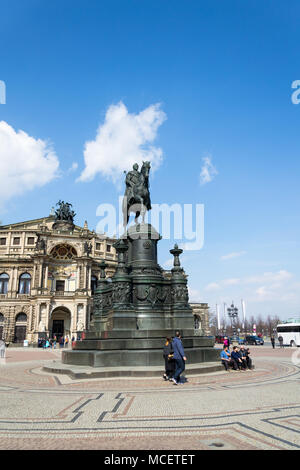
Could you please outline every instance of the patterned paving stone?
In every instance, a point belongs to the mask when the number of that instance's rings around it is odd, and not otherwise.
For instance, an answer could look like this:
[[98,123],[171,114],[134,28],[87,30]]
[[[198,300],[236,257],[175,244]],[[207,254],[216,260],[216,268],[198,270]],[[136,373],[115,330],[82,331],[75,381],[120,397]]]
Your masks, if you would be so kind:
[[10,350],[9,360],[0,363],[0,449],[75,449],[132,450],[137,449],[178,450],[277,449],[300,450],[300,401],[299,397],[300,367],[292,361],[293,349],[275,350],[265,346],[251,349],[256,370],[245,372],[219,372],[190,377],[187,369],[188,383],[176,387],[160,378],[106,379],[73,380],[66,376],[48,374],[42,371],[43,365],[59,358],[61,351]]

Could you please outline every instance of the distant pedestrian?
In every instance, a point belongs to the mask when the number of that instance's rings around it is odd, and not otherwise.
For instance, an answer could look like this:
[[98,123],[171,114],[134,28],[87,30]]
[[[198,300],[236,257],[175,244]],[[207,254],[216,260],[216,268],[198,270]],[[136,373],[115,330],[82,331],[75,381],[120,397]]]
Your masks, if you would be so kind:
[[65,347],[68,348],[69,344],[69,338],[70,337],[66,336],[65,341]]
[[281,336],[279,336],[278,339],[280,345],[280,349],[281,348],[285,347],[283,345],[283,337]]
[[181,335],[179,331],[178,330],[175,332],[175,336],[172,343],[172,347],[174,352],[174,356],[175,364],[176,367],[173,379],[174,385],[179,385],[177,384],[182,383],[184,382],[180,380],[180,376],[185,369],[185,366],[186,358],[184,350],[181,339]]
[[272,348],[275,349],[275,340],[274,336],[271,336],[271,340]]
[[6,348],[5,341],[1,339],[0,342],[0,358],[5,358],[5,352]]
[[223,342],[224,346],[229,347],[229,341],[227,337],[225,335],[224,340]]
[[61,338],[59,340],[59,344],[60,348],[63,348],[64,346],[64,338],[62,335]]

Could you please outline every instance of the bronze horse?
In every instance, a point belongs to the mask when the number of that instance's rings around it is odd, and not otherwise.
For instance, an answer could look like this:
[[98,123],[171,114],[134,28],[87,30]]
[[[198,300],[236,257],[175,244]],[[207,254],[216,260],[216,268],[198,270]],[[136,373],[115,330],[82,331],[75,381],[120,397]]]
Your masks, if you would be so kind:
[[129,220],[130,213],[135,213],[135,223],[138,224],[138,217],[142,214],[142,222],[144,223],[145,214],[147,210],[151,210],[151,205],[149,187],[149,183],[150,161],[143,162],[139,175],[139,179],[133,188],[133,196],[128,201],[126,196],[123,199],[122,212],[123,210],[123,224],[125,230]]

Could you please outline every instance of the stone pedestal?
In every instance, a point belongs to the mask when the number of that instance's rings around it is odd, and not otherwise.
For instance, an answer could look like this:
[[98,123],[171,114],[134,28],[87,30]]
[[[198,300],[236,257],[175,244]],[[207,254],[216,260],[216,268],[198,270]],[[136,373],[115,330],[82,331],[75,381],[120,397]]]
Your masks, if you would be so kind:
[[89,330],[85,332],[85,340],[76,342],[73,351],[63,351],[63,363],[97,367],[138,366],[150,366],[163,365],[162,349],[166,337],[172,337],[179,328],[181,332],[188,363],[217,361],[217,353],[213,348],[215,338],[198,336],[194,326],[192,310],[188,302],[187,278],[180,264],[179,257],[182,252],[176,245],[170,252],[174,257],[174,265],[170,276],[166,277],[157,261],[157,244],[161,237],[150,224],[140,224],[129,228],[115,245],[118,256],[118,266],[111,282],[105,279],[106,263],[101,264],[101,275],[94,297],[94,315]]

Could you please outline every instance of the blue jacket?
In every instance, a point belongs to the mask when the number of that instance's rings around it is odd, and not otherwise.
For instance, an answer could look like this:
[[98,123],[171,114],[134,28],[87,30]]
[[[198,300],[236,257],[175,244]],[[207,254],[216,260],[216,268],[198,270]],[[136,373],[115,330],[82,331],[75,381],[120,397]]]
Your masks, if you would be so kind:
[[177,337],[176,337],[173,339],[172,346],[174,353],[174,359],[182,359],[185,355],[183,346],[181,340]]
[[232,351],[231,353],[231,357],[238,362],[239,362],[240,356],[238,352]]
[[225,351],[226,350],[222,350],[220,354],[221,359],[229,359],[228,353],[227,355]]

